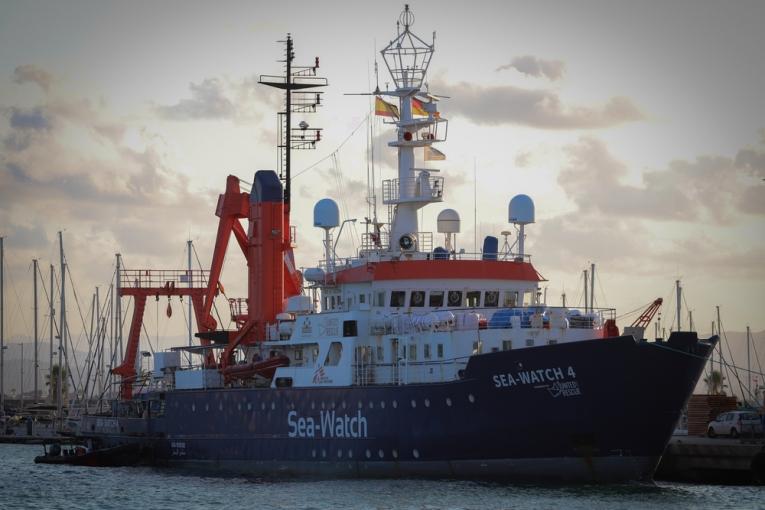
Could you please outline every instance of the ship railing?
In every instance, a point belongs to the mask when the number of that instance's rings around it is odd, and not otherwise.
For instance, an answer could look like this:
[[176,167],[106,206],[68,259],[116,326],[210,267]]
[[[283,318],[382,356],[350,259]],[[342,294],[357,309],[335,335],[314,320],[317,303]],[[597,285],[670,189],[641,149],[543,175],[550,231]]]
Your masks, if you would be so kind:
[[120,272],[120,284],[122,288],[159,288],[163,287],[194,288],[202,288],[206,287],[209,280],[209,270],[162,270],[140,269],[122,269]]
[[418,176],[404,179],[389,179],[383,181],[383,204],[395,203],[402,201],[439,201],[443,199],[444,183],[444,177],[438,176],[427,175],[422,170]]
[[396,313],[372,319],[370,326],[370,335],[386,335],[391,334],[404,335],[429,331],[465,331],[487,329],[599,329],[607,320],[616,318],[616,310],[612,308],[595,308],[582,311],[574,308],[539,305],[526,306],[446,308],[423,312]]

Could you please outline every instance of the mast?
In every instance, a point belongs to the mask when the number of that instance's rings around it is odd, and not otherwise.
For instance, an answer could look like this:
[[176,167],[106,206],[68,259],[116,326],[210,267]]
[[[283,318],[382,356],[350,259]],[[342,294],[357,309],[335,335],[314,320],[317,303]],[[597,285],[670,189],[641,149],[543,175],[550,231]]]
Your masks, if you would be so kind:
[[[721,323],[720,314],[720,309],[719,305],[716,306],[717,326],[717,334],[722,335]],[[721,375],[723,371],[722,348],[721,350],[722,341],[718,341],[718,346],[719,350],[718,355],[719,361],[720,371]]]
[[63,425],[63,352],[66,347],[66,342],[65,338],[66,332],[66,317],[65,294],[66,265],[64,257],[63,242],[62,232],[59,230],[60,256],[60,272],[61,278],[60,301],[60,326],[59,330],[58,359],[57,394],[57,411],[61,426]]
[[54,268],[53,264],[50,264],[50,283],[49,306],[49,384],[50,386],[48,398],[52,404],[54,401],[54,395],[52,395],[53,371],[52,373],[53,363],[53,352],[54,330],[54,323],[55,313],[53,288],[54,290]]
[[[193,338],[192,321],[192,300],[190,296],[188,299],[188,346],[192,347]],[[188,287],[191,288],[193,284],[192,279],[192,241],[190,238],[187,242],[188,260]],[[192,354],[187,352],[188,365],[191,367],[192,361]]]
[[750,353],[750,327],[748,324],[746,328],[747,352],[747,400],[751,393],[751,376]]
[[23,410],[24,406],[24,343],[22,342],[20,343],[21,353],[20,379],[20,409]]
[[4,237],[0,236],[0,416],[4,416],[5,405],[4,394],[4,380],[5,376],[4,363],[4,352],[5,348],[4,337]]
[[679,278],[676,282],[676,298],[677,304],[676,302],[677,324],[677,331],[681,331],[682,327],[681,326],[681,308],[682,290]]
[[595,264],[591,262],[590,283],[591,281],[590,290],[590,305],[591,311],[595,312],[594,311],[594,295],[595,273]]
[[589,313],[589,305],[588,301],[589,297],[588,292],[588,271],[586,268],[583,272],[584,292],[584,303],[585,313]]
[[38,260],[33,258],[33,295],[34,303],[33,310],[34,318],[33,322],[34,326],[34,396],[33,402],[36,402],[38,398],[38,371],[39,367],[38,352],[38,291],[37,284]]
[[397,98],[399,102],[398,112],[389,116],[396,117],[397,137],[387,145],[398,148],[398,166],[397,179],[383,181],[383,203],[391,207],[393,214],[391,221],[389,250],[393,252],[407,252],[408,256],[419,250],[417,244],[419,233],[418,210],[430,203],[442,201],[443,189],[443,177],[433,177],[430,173],[436,169],[416,168],[414,150],[422,147],[424,161],[445,159],[443,154],[432,149],[432,144],[446,140],[446,130],[439,134],[438,125],[446,126],[446,119],[441,119],[437,111],[436,97],[421,91],[434,49],[435,33],[430,44],[426,42],[411,31],[414,21],[414,16],[407,3],[397,22],[397,35],[381,52],[390,75],[395,85],[395,90],[379,93]]
[[120,363],[123,357],[122,334],[122,322],[121,299],[121,254],[117,253],[116,255],[115,292],[114,298],[115,316],[115,340],[116,347],[120,356]]

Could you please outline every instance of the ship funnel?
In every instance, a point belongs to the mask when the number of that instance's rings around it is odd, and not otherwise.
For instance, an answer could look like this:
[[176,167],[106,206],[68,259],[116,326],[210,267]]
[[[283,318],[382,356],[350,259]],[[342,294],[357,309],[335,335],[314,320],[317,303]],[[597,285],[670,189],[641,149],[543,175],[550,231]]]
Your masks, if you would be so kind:
[[535,209],[533,201],[530,197],[524,194],[520,194],[513,197],[509,203],[508,212],[508,216],[509,222],[519,226],[518,243],[518,252],[516,260],[523,261],[525,254],[524,250],[525,232],[525,225],[530,224],[535,222]]
[[339,216],[339,209],[337,204],[334,200],[327,198],[319,200],[315,205],[313,214],[314,220],[314,226],[319,228],[330,229],[338,227],[340,225]]

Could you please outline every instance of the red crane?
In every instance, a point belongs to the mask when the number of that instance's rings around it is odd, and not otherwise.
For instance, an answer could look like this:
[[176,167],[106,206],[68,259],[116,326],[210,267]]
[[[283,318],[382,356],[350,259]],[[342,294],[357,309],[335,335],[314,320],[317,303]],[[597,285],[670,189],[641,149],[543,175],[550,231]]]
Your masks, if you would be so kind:
[[631,325],[631,327],[636,327],[645,329],[651,321],[656,313],[660,308],[663,302],[663,298],[658,298],[650,304],[642,313]]

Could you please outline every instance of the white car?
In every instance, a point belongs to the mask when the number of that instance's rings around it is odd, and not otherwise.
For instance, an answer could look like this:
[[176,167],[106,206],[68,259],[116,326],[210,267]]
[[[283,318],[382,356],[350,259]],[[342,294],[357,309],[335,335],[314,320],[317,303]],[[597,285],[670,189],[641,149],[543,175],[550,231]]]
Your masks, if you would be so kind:
[[707,434],[710,439],[719,435],[729,435],[734,438],[744,435],[759,435],[763,433],[763,427],[761,419],[759,415],[753,412],[743,411],[730,411],[719,415],[714,421],[709,422]]

